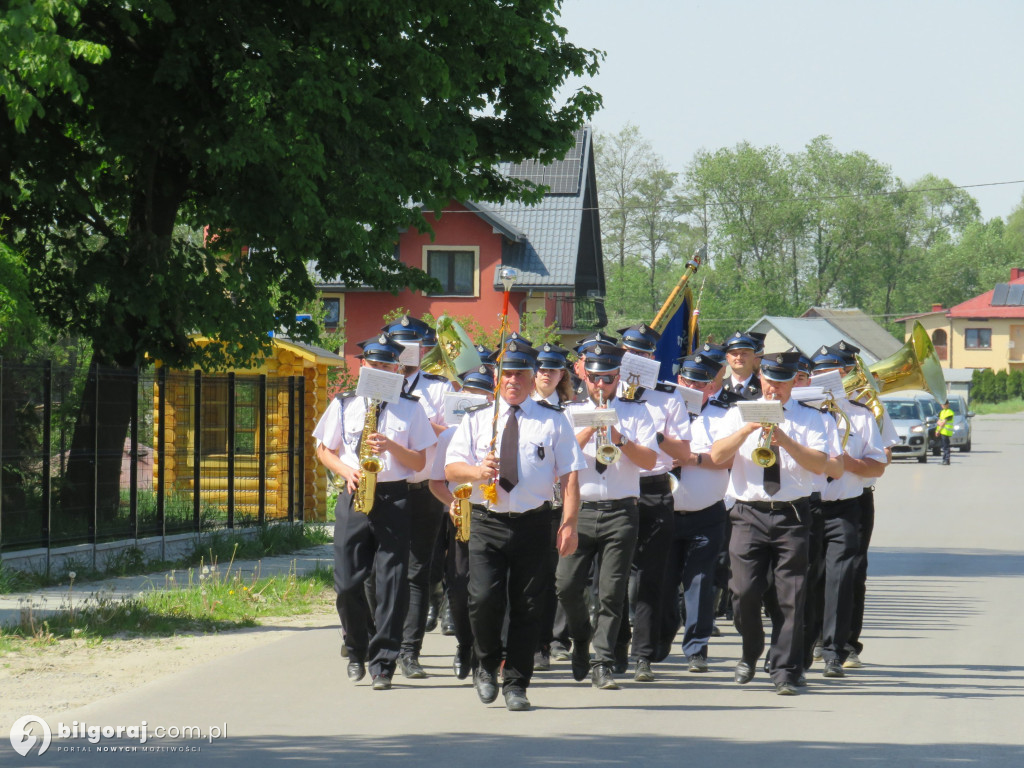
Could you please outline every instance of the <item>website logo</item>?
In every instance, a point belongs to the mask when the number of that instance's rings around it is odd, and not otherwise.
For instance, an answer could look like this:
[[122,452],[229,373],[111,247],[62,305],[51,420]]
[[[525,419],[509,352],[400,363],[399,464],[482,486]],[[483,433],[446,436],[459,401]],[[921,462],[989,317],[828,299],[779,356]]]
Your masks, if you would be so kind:
[[[20,718],[13,723],[10,730],[10,739],[12,746],[20,755],[25,756],[39,743],[37,755],[41,755],[49,748],[52,738],[51,729],[43,719],[34,715],[27,715]],[[35,735],[37,725],[41,736]]]

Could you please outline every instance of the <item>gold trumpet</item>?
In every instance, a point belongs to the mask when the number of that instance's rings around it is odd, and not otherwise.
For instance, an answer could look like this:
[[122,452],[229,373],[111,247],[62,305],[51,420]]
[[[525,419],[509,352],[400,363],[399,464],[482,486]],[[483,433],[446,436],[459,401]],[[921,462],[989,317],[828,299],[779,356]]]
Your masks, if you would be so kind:
[[[759,467],[766,468],[773,466],[777,460],[777,456],[771,447],[772,437],[776,424],[761,424],[761,433],[757,445],[750,455],[752,459]],[[775,399],[769,396],[764,399],[770,400]]]
[[469,541],[470,533],[472,505],[471,507],[470,497],[472,493],[472,484],[467,482],[457,485],[452,491],[453,495],[458,503],[458,510],[455,536],[456,540],[463,543]]
[[[610,426],[598,427],[595,436],[595,451],[596,461],[609,466],[617,462],[621,456],[621,450],[610,441],[609,436]],[[599,391],[598,407],[602,409],[605,405],[603,393]]]

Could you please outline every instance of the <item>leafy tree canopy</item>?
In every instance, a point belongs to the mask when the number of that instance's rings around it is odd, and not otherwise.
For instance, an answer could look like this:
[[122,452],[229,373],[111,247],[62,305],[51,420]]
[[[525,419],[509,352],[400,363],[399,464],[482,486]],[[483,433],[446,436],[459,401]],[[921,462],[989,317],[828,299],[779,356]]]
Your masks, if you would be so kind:
[[[554,95],[569,77],[595,74],[601,54],[569,44],[556,18],[562,0],[469,3],[456,0],[306,0],[302,2],[146,0],[11,0],[0,22],[0,206],[18,250],[26,253],[37,306],[54,325],[90,337],[98,361],[132,366],[148,355],[182,366],[214,353],[212,364],[243,361],[259,350],[268,330],[287,322],[314,293],[306,264],[316,261],[320,274],[385,290],[428,286],[428,277],[394,258],[395,231],[424,225],[413,201],[439,210],[450,198],[488,200],[535,199],[541,191],[495,172],[495,163],[563,153],[572,145],[573,131],[597,109],[601,98],[584,86],[559,105]],[[188,338],[192,332],[221,338],[223,343],[202,353]],[[313,329],[289,328],[297,338]]]

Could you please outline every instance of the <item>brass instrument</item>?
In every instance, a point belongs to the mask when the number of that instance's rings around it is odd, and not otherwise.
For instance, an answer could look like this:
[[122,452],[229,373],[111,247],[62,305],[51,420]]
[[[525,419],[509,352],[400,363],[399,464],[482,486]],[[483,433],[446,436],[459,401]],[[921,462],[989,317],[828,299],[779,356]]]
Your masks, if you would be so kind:
[[[611,442],[609,437],[610,427],[604,426],[596,429],[595,438],[595,449],[596,461],[609,466],[617,462],[621,457],[621,449],[613,444]],[[604,408],[605,404],[604,400],[603,393],[599,391],[598,396],[598,408]]]
[[704,244],[695,253],[684,269],[684,273],[673,290],[668,296],[649,326],[658,333],[662,333],[682,304],[686,297],[685,287],[689,279],[696,272],[707,253],[707,248]]
[[777,460],[775,452],[770,447],[773,433],[776,425],[773,424],[769,425],[762,425],[762,431],[756,448],[752,451],[751,456],[752,460],[759,466],[763,468],[767,468],[773,466]]
[[762,423],[761,430],[762,430],[757,445],[750,455],[752,459],[759,467],[766,468],[773,466],[777,460],[777,456],[771,447],[771,441],[774,430],[777,425],[773,424],[767,425]]
[[843,423],[843,435],[841,443],[843,450],[845,451],[852,427],[852,423],[850,419],[839,405],[831,392],[827,392],[823,404],[823,409],[832,415],[838,424]]
[[877,423],[881,425],[885,413],[884,406],[878,398],[879,390],[878,384],[870,370],[859,355],[855,355],[855,361],[853,369],[843,377],[842,381],[847,397],[851,400],[857,401],[871,409]]
[[[493,406],[492,425],[492,435],[489,448],[489,452],[493,454],[496,446],[497,438],[497,424],[500,402],[499,392],[502,375],[505,350],[508,311],[510,290],[518,278],[518,273],[516,269],[511,267],[502,267],[498,274],[504,289],[502,319],[500,329],[500,340],[494,381],[496,386]],[[492,504],[497,504],[498,499],[497,488],[497,479],[495,478],[488,483],[480,485],[485,501]]]
[[635,400],[636,392],[639,388],[639,375],[635,373],[628,375],[626,386],[623,393],[622,400]]
[[472,493],[472,483],[462,483],[454,487],[452,492],[458,504],[457,522],[455,535],[456,541],[463,542],[468,542],[470,534],[472,505],[471,507],[470,497]]
[[436,322],[437,345],[426,354],[421,361],[420,368],[426,373],[444,376],[453,382],[457,381],[460,375],[481,366],[481,359],[470,337],[458,323],[447,315],[441,315]]
[[909,340],[895,353],[871,366],[870,371],[879,381],[880,392],[884,394],[903,390],[914,389],[927,390],[941,402],[946,398],[946,385],[940,362],[927,332],[920,323],[916,322]]
[[362,476],[356,488],[353,503],[353,509],[357,512],[368,515],[372,509],[374,502],[377,473],[382,469],[383,463],[380,457],[373,452],[369,442],[370,435],[376,432],[381,400],[370,400],[367,406],[359,453],[359,465]]

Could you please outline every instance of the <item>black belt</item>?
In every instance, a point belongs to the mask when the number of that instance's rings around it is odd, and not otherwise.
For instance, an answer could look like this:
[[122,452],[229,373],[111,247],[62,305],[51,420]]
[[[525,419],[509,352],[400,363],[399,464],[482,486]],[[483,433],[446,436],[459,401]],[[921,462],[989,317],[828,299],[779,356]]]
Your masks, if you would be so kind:
[[429,484],[429,480],[424,480],[418,482],[412,483],[408,483],[408,488],[410,491],[419,490],[426,488]]
[[661,491],[670,492],[670,483],[667,472],[658,475],[644,476],[639,477],[639,487],[641,493],[659,492]]
[[473,510],[489,515],[501,517],[516,517],[551,511],[552,507],[551,502],[547,501],[535,508],[521,512],[510,511],[508,512],[502,512],[490,509],[482,505],[476,504],[471,505]]
[[770,512],[797,509],[796,508],[807,503],[807,497],[801,498],[789,501],[770,501],[772,502],[736,500],[737,501],[758,511],[765,512]]
[[377,482],[375,488],[377,493],[393,493],[406,490],[410,486],[406,480],[395,481]]
[[581,507],[587,509],[591,509],[599,511],[609,511],[619,509],[625,509],[635,504],[635,500],[632,496],[620,499],[610,500],[582,501]]
[[675,510],[675,514],[684,516],[693,515],[718,509],[724,510],[724,502],[719,500],[704,508],[697,510]]

